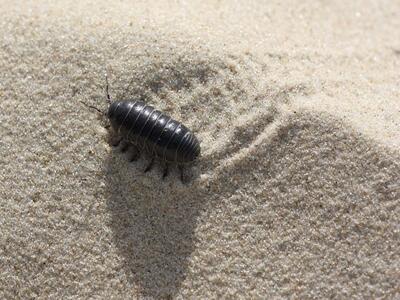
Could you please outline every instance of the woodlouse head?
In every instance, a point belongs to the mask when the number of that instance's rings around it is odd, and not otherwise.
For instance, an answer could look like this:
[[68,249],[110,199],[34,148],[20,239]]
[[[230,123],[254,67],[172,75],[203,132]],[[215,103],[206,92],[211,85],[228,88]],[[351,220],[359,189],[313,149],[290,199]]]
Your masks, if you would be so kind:
[[107,112],[106,115],[110,122],[112,127],[114,128],[118,128],[121,124],[127,112],[122,109],[119,109],[123,106],[123,102],[121,101],[115,101],[110,104]]
[[109,106],[108,110],[106,114],[107,118],[109,118],[111,120],[115,115],[117,109],[120,105],[121,103],[118,101],[114,101],[116,102],[112,102]]

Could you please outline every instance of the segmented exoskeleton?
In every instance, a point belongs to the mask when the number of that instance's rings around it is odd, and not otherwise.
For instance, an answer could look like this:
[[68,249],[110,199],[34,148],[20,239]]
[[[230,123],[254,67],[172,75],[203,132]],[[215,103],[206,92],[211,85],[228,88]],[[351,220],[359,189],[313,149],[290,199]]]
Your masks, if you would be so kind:
[[[158,158],[168,166],[168,163],[173,163],[181,166],[186,163],[194,161],[200,155],[200,145],[195,135],[184,125],[151,106],[141,101],[116,101],[110,104],[107,115],[116,134],[126,141],[137,147],[141,152],[144,151],[152,157],[152,161],[146,171],[150,169],[153,163],[154,158]],[[167,175],[168,169],[164,173],[164,177]]]

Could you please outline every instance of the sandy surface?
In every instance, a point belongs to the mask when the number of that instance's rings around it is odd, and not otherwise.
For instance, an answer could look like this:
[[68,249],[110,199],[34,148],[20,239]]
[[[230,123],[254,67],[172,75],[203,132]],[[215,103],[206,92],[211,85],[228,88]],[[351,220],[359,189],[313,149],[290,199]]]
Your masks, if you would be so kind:
[[[80,298],[126,299],[146,296],[153,298],[352,298],[400,297],[400,238],[399,234],[400,200],[400,3],[396,1],[238,1],[159,1],[155,4],[99,1],[4,1],[0,2],[0,229],[0,299],[29,298],[71,299]],[[175,169],[165,181],[161,180],[161,166],[143,175],[146,159],[129,164],[127,156],[109,145],[106,121],[79,101],[105,109],[105,71],[109,74],[112,99],[142,99],[164,110],[193,129],[201,140],[202,157],[188,172],[190,184],[182,184]]]

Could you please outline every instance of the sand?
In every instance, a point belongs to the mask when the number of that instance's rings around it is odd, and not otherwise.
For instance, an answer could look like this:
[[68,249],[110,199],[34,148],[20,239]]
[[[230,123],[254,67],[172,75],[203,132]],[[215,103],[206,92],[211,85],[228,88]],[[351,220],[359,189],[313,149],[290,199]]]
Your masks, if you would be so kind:
[[[111,5],[104,1],[0,1],[0,181],[0,299],[131,299],[148,297],[152,299],[287,298],[400,298],[400,238],[399,234],[400,164],[400,3],[396,1],[234,1],[159,1],[155,3],[120,1]],[[183,185],[175,168],[164,182],[160,165],[145,175],[146,158],[130,164],[127,155],[110,146],[106,120],[80,102],[105,109],[105,72],[109,77],[112,99],[143,99],[188,125],[201,139],[202,157],[185,172],[190,181]]]

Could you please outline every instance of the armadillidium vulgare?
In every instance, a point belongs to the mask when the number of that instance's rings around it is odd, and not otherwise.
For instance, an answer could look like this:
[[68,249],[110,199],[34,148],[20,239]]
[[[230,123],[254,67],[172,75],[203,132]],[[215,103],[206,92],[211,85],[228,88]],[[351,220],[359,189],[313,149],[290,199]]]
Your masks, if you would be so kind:
[[150,162],[145,171],[149,171],[152,167],[155,159],[159,159],[165,166],[163,178],[167,176],[168,172],[168,167],[171,163],[177,165],[181,171],[181,179],[183,182],[183,166],[195,160],[200,154],[200,144],[197,138],[187,127],[160,111],[142,101],[112,101],[108,91],[108,80],[106,83],[106,93],[109,106],[106,115],[109,120],[114,134],[118,137],[118,141],[115,145],[123,143],[122,149],[131,146],[135,148],[137,154],[144,152],[151,158]]

